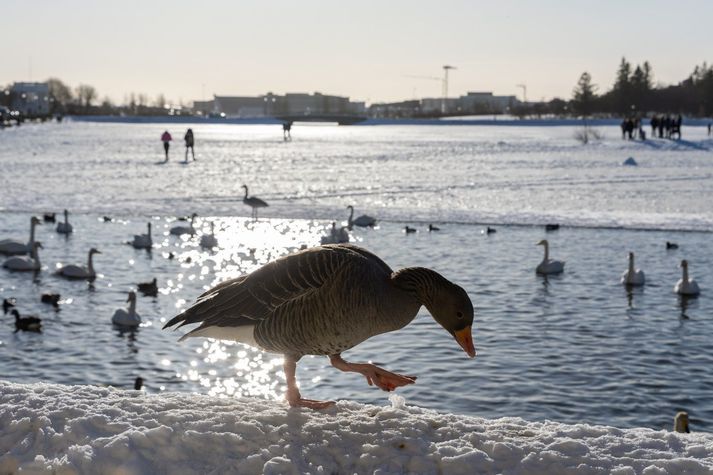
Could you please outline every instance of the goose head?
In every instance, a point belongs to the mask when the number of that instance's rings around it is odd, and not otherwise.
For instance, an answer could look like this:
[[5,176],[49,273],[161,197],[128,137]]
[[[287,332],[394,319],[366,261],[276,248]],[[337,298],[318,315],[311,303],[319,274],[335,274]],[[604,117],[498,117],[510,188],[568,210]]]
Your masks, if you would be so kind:
[[473,358],[476,354],[473,342],[471,329],[474,317],[474,307],[464,288],[445,280],[438,283],[434,289],[434,294],[426,306],[436,322],[452,335],[469,357]]

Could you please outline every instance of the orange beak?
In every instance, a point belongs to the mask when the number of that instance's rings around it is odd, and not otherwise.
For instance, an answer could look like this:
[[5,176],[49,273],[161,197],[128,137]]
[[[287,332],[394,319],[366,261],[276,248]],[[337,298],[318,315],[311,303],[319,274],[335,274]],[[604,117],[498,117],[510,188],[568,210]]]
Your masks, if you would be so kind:
[[471,330],[471,325],[461,330],[455,332],[454,335],[456,340],[466,353],[472,358],[476,356],[476,352],[474,347]]

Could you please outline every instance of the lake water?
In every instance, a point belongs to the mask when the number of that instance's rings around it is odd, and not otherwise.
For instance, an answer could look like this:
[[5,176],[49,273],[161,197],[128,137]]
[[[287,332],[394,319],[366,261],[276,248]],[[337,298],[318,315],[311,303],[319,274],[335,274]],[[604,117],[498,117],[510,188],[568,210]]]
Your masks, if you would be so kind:
[[[27,239],[29,215],[69,208],[75,231],[69,238],[56,234],[49,223],[38,226],[43,270],[36,276],[0,271],[0,298],[17,297],[19,310],[43,317],[43,334],[15,333],[8,314],[0,328],[0,378],[14,381],[107,384],[130,388],[136,375],[144,377],[149,393],[166,390],[279,398],[284,390],[280,359],[236,344],[199,339],[176,343],[181,332],[161,331],[162,324],[213,284],[244,273],[304,245],[316,245],[333,220],[344,220],[347,204],[381,219],[378,229],[355,230],[351,239],[382,257],[394,269],[418,264],[432,268],[466,288],[476,306],[475,343],[479,355],[472,361],[424,311],[404,330],[374,338],[344,354],[352,361],[370,360],[393,370],[419,376],[417,384],[399,390],[408,403],[461,414],[668,428],[676,410],[689,410],[694,430],[712,429],[713,303],[709,289],[713,283],[713,143],[702,128],[684,128],[684,141],[623,142],[616,127],[600,127],[604,140],[584,147],[574,139],[574,127],[412,126],[339,127],[295,125],[292,142],[283,143],[279,126],[194,124],[198,162],[184,165],[180,140],[175,141],[170,162],[163,164],[159,135],[167,126],[179,140],[186,126],[71,123],[26,126],[0,131],[0,238]],[[387,404],[387,393],[368,387],[363,377],[329,368],[326,358],[306,357],[297,368],[304,396]],[[145,323],[134,333],[117,329],[109,322],[114,309],[124,305],[127,291],[155,276],[161,289],[157,298],[140,297],[137,308]],[[203,252],[195,239],[167,235],[177,216],[197,212],[201,233],[214,221],[220,249]],[[92,245],[103,251],[94,258],[99,277],[93,284],[66,281],[52,275],[57,263],[84,262]],[[544,280],[533,272],[543,253],[536,242],[548,237],[553,257],[567,261],[565,274]],[[673,291],[682,257],[689,260],[691,273],[702,287],[701,297],[682,301]],[[629,293],[618,282],[631,249],[648,278],[646,287]],[[240,199],[242,183],[271,204],[254,223]],[[124,242],[144,231],[148,220],[153,223],[156,247],[151,253],[135,250]],[[63,295],[59,312],[39,302],[39,294],[52,291]],[[560,231],[545,233],[542,223],[563,223]],[[620,165],[630,155],[639,162],[637,168]],[[440,223],[441,232],[427,233],[428,222]],[[402,228],[407,222],[420,232],[405,236]],[[498,233],[485,235],[483,222],[496,226]],[[679,250],[666,250],[665,241],[677,241]]]

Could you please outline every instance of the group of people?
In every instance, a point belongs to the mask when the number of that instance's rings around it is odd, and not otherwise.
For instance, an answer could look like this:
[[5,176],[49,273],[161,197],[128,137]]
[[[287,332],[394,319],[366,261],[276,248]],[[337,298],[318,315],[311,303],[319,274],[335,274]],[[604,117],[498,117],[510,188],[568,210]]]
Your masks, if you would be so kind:
[[[652,137],[665,138],[671,139],[675,137],[680,140],[681,136],[682,117],[679,113],[676,117],[669,115],[655,115],[650,118],[651,134]],[[643,128],[641,118],[626,118],[621,122],[622,140],[627,138],[630,140],[634,139],[635,132],[640,140],[646,140],[646,134]]]
[[[195,156],[194,147],[194,135],[192,129],[188,128],[184,136],[185,145],[186,149],[185,154],[185,161],[188,162],[188,154],[189,148],[194,162],[196,160]],[[161,136],[161,141],[162,141],[165,153],[165,162],[169,161],[169,153],[170,143],[172,140],[172,136],[167,129]]]

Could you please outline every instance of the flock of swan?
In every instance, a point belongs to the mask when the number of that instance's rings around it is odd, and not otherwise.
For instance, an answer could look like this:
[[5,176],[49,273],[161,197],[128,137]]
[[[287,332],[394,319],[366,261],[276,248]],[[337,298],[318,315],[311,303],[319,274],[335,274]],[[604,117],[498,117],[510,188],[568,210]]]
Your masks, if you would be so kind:
[[[546,275],[559,274],[564,272],[565,262],[558,260],[549,258],[549,243],[545,238],[536,244],[544,247],[544,258],[536,268],[537,274]],[[684,259],[681,262],[682,276],[674,286],[674,292],[680,295],[687,296],[696,296],[700,294],[700,289],[696,281],[689,276],[688,269],[688,261]],[[636,269],[634,262],[635,257],[633,252],[629,252],[628,257],[628,266],[622,275],[621,279],[621,283],[627,286],[636,287],[645,285],[645,273],[640,269]],[[678,247],[674,244],[667,241],[667,249],[674,249]]]

